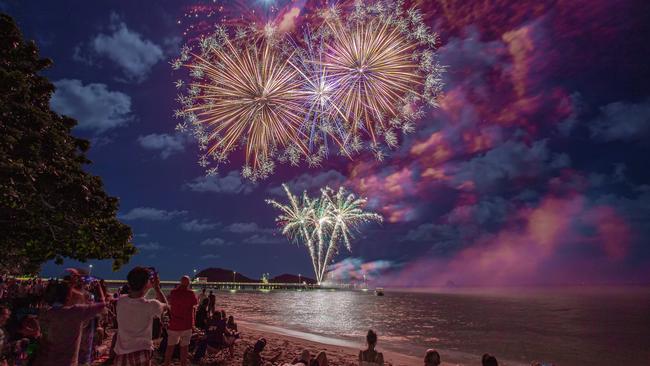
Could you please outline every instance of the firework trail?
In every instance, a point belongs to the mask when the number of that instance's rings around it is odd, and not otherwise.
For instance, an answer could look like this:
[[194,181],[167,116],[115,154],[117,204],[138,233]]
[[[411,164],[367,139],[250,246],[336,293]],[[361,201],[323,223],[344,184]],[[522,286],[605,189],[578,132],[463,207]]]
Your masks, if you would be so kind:
[[343,242],[347,249],[351,251],[351,240],[361,224],[372,221],[380,222],[383,220],[381,215],[375,213],[363,211],[362,207],[366,205],[367,199],[357,197],[352,193],[348,193],[342,186],[336,192],[328,187],[322,190],[321,200],[323,205],[327,207],[326,211],[330,230],[328,234],[329,240],[321,269],[320,278],[322,279],[326,271],[326,268],[338,251],[339,242]]
[[193,80],[189,82],[179,79],[175,84],[182,92],[177,99],[182,106],[174,114],[183,121],[176,126],[180,130],[192,129],[202,152],[199,164],[207,169],[209,175],[216,174],[218,165],[227,162],[233,150],[243,149],[246,153],[241,175],[253,180],[266,178],[274,172],[276,162],[298,165],[305,160],[309,166],[319,166],[332,150],[349,158],[362,151],[372,151],[378,160],[384,159],[385,147],[392,149],[398,146],[400,132],[405,134],[413,131],[415,122],[424,115],[424,106],[435,106],[442,84],[440,76],[444,68],[438,64],[435,49],[437,38],[423,22],[421,14],[415,8],[405,8],[402,1],[381,1],[366,3],[358,0],[354,6],[308,8],[313,14],[301,14],[300,29],[293,31],[284,29],[277,17],[290,11],[274,9],[276,19],[263,22],[258,20],[228,19],[221,7],[217,9],[220,21],[211,33],[206,31],[206,20],[198,27],[207,34],[187,36],[190,40],[182,49],[180,57],[172,62],[173,69],[187,68]]
[[314,269],[314,273],[319,273],[319,265],[317,261],[317,251],[312,233],[315,227],[314,214],[315,205],[316,201],[312,201],[304,191],[301,199],[293,195],[286,185],[282,185],[285,191],[289,200],[289,204],[283,205],[273,200],[267,200],[266,202],[279,209],[282,213],[277,216],[276,220],[282,227],[282,234],[286,236],[296,243],[302,242],[308,248]]
[[368,212],[363,210],[367,200],[348,192],[342,187],[335,191],[328,187],[322,189],[319,198],[312,199],[304,191],[301,199],[292,194],[286,185],[283,186],[289,200],[289,204],[282,204],[274,200],[265,201],[282,212],[275,220],[282,228],[282,233],[295,242],[301,242],[308,248],[318,283],[322,282],[326,273],[328,266],[338,252],[341,242],[350,251],[354,232],[358,231],[361,224],[373,221],[382,222],[382,217],[376,213]]

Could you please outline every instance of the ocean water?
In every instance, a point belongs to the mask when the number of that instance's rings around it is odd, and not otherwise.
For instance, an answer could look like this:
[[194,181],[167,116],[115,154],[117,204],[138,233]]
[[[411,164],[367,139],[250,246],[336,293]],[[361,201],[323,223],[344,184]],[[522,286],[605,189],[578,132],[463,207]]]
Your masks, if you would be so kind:
[[529,365],[531,361],[560,365],[650,365],[650,288],[642,287],[616,288],[468,289],[411,292],[387,290],[384,297],[375,297],[373,292],[320,290],[316,291],[241,291],[235,292],[217,291],[217,306],[242,321],[341,340],[353,345],[362,346],[367,329],[372,328],[379,333],[379,347],[421,357],[427,348],[435,348],[441,351],[444,361],[465,364],[479,364],[480,355],[487,352],[495,354],[502,364]]

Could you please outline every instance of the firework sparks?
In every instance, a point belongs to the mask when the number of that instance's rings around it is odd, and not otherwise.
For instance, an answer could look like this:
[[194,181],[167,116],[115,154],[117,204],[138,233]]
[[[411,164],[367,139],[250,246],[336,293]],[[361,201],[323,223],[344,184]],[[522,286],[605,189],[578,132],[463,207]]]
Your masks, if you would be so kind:
[[318,166],[334,147],[340,154],[349,158],[364,150],[371,151],[380,162],[387,154],[384,145],[392,149],[398,146],[400,132],[404,134],[414,131],[414,122],[423,116],[425,104],[435,106],[442,84],[440,76],[444,68],[438,64],[435,52],[436,37],[423,22],[420,14],[414,8],[404,9],[401,1],[383,1],[366,4],[359,0],[351,11],[335,7],[319,11],[320,21],[317,25],[307,23],[301,30],[302,37],[278,31],[276,22],[242,24],[241,19],[233,30],[217,24],[212,34],[192,38],[196,45],[183,47],[180,57],[172,62],[173,69],[188,68],[194,81],[176,80],[175,87],[186,91],[177,98],[182,107],[173,114],[183,120],[178,126],[179,130],[192,129],[203,153],[198,162],[211,174],[216,173],[216,167],[207,168],[211,158],[218,165],[227,161],[231,153],[241,147],[245,150],[244,176],[253,180],[265,178],[273,172],[276,161],[297,165],[304,160],[311,166]]
[[329,151],[328,140],[334,141],[339,148],[341,153],[349,157],[348,144],[349,134],[344,124],[345,114],[332,99],[335,92],[334,80],[327,67],[323,64],[324,50],[324,43],[307,30],[304,36],[306,47],[301,48],[294,45],[297,51],[294,55],[292,65],[304,79],[303,90],[306,97],[304,120],[300,128],[309,138],[309,152],[314,152],[319,156],[326,156]]
[[356,134],[363,129],[371,135],[372,141],[376,142],[375,130],[386,128],[385,119],[399,115],[400,105],[407,103],[418,95],[409,93],[422,85],[422,78],[417,71],[419,66],[412,59],[412,51],[415,47],[415,43],[406,41],[397,28],[374,20],[366,23],[361,22],[351,27],[344,27],[338,22],[330,25],[333,41],[328,45],[327,58],[324,62],[324,67],[329,70],[335,83],[332,97],[334,104],[339,105],[344,112],[345,120],[351,125],[352,133]]
[[312,201],[304,191],[301,199],[291,193],[287,186],[283,185],[285,191],[289,200],[289,204],[283,205],[273,200],[267,200],[267,202],[282,212],[275,220],[282,226],[282,233],[295,242],[301,242],[308,248],[314,269],[315,274],[319,272],[319,265],[316,260],[317,252],[312,233],[316,223],[314,220],[314,210],[316,201]]
[[304,192],[301,200],[292,193],[285,184],[283,186],[289,200],[289,204],[282,204],[274,200],[267,200],[266,202],[279,209],[282,213],[275,219],[282,228],[282,233],[295,242],[301,242],[308,248],[317,280],[320,284],[324,278],[328,265],[335,257],[342,242],[351,251],[351,241],[354,232],[359,230],[361,224],[372,221],[381,222],[383,217],[375,213],[364,211],[366,200],[348,192],[342,186],[337,192],[327,187],[321,190],[321,196],[313,200]]
[[196,88],[200,91],[192,99],[193,103],[183,111],[187,114],[193,115],[205,131],[202,137],[208,137],[207,155],[222,155],[227,154],[239,145],[240,141],[245,141],[246,163],[255,177],[263,177],[270,172],[267,166],[270,162],[273,151],[282,148],[296,149],[298,153],[306,151],[298,127],[304,121],[301,112],[304,98],[300,90],[302,86],[294,68],[267,44],[260,46],[253,45],[238,51],[231,41],[226,39],[221,47],[212,47],[203,56],[195,55],[197,62],[189,66],[191,72],[200,77],[200,81],[191,84],[191,88]]

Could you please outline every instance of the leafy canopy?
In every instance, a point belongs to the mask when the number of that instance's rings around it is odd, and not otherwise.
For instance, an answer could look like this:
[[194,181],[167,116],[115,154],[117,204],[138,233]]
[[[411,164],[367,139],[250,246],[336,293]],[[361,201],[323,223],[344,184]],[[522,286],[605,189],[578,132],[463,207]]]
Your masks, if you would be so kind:
[[84,166],[91,163],[86,156],[90,141],[72,136],[71,131],[77,122],[70,118],[58,115],[50,109],[50,99],[55,87],[38,73],[52,63],[49,59],[40,59],[35,42],[25,42],[14,21],[8,15],[0,14],[0,273],[35,273],[43,263],[53,259],[60,263],[66,257],[82,261],[89,259],[113,259],[114,270],[125,264],[136,251],[132,243],[132,230],[117,220],[118,199],[105,193],[101,179],[86,172]]

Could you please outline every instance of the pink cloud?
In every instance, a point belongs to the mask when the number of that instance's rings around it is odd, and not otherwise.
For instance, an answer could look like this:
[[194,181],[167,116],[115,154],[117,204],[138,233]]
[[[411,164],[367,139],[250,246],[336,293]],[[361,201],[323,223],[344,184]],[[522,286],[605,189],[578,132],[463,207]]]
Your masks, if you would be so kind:
[[[589,206],[584,196],[575,194],[567,197],[547,197],[535,208],[522,208],[509,218],[504,228],[495,234],[484,235],[449,259],[420,259],[407,264],[402,270],[386,278],[386,284],[429,286],[443,285],[448,281],[466,285],[500,285],[583,280],[585,278],[604,278],[597,268],[612,268],[626,257],[631,235],[630,228],[613,208],[605,206]],[[575,267],[566,266],[567,258],[574,258],[571,252],[590,251],[591,247],[598,252],[578,259],[580,265]],[[467,207],[455,213],[463,218],[469,214]]]
[[283,32],[281,33],[292,32],[295,28],[296,24],[296,20],[300,14],[300,8],[296,7],[293,7],[283,15],[278,25],[278,31]]

